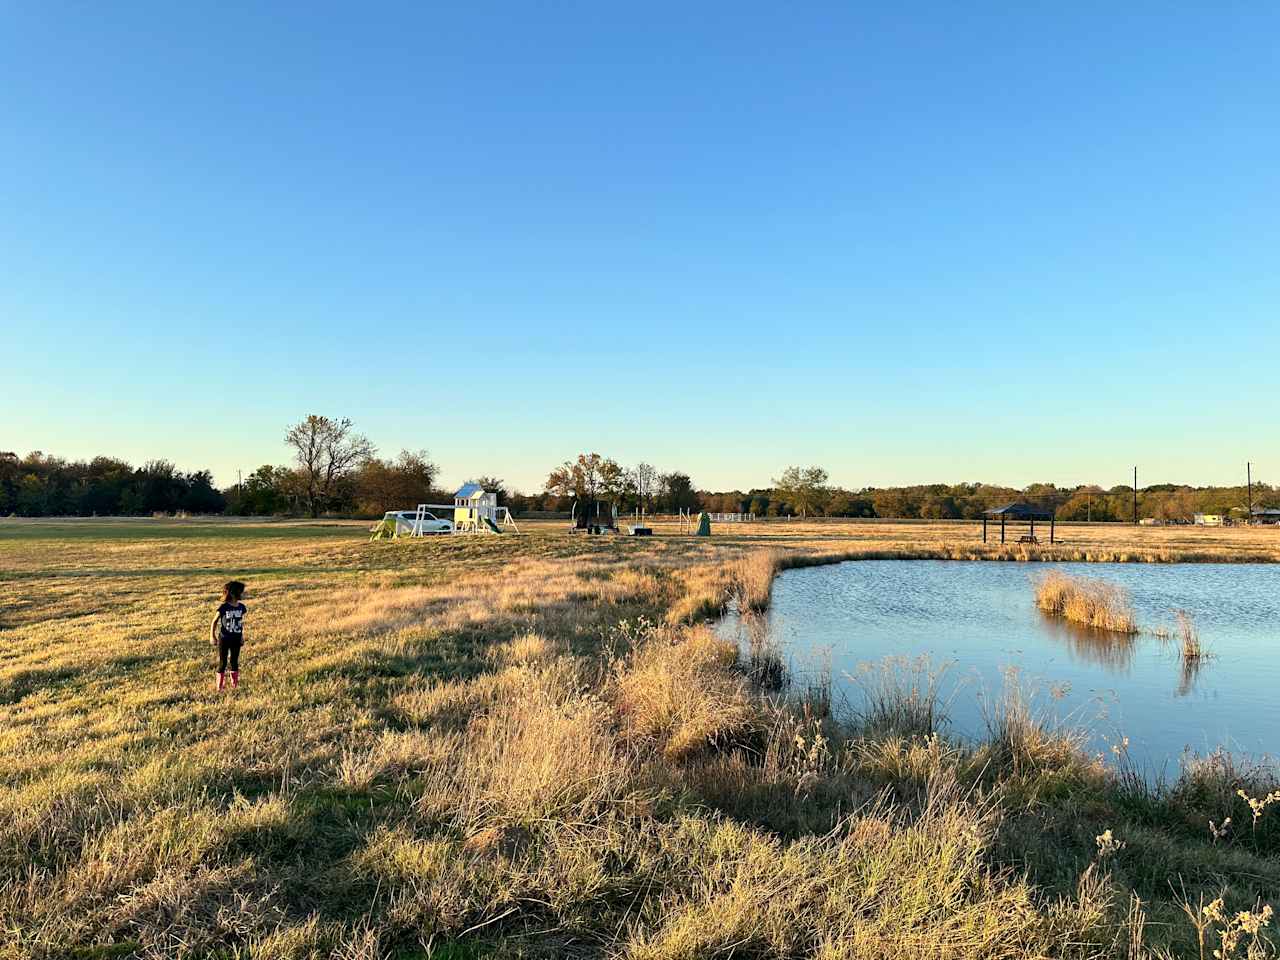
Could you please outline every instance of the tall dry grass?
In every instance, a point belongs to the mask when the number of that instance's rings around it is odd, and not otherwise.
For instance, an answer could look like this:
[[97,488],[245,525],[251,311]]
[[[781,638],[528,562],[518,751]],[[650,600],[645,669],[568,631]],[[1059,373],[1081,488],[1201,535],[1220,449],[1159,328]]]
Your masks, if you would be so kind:
[[678,761],[709,752],[731,749],[758,749],[768,722],[761,703],[752,695],[747,681],[736,669],[739,654],[736,646],[705,628],[695,628],[673,642],[666,633],[657,633],[629,654],[612,682],[612,696],[619,712],[620,731],[625,740],[648,744],[670,760]]
[[1210,653],[1202,641],[1197,627],[1191,614],[1187,610],[1179,609],[1175,611],[1176,629],[1176,635],[1182,660],[1188,663],[1197,663],[1209,657]]
[[995,780],[1014,778],[1023,783],[1034,783],[1037,789],[1044,786],[1059,787],[1058,778],[1064,776],[1071,780],[1102,780],[1102,769],[1083,752],[1086,737],[1083,731],[1065,722],[1051,720],[1042,699],[1043,690],[1026,682],[1017,670],[1010,669],[1005,672],[1003,687],[998,695],[983,698],[981,705],[987,734],[978,751]]
[[[0,545],[0,610],[5,647],[0,682],[0,959],[110,956],[281,960],[439,956],[786,957],[901,956],[1022,958],[1183,955],[1195,939],[1166,880],[1245,909],[1280,890],[1280,817],[1215,839],[1205,824],[1251,820],[1245,799],[1269,796],[1266,777],[1222,764],[1190,772],[1163,793],[1120,783],[1032,710],[1006,709],[981,744],[949,739],[927,679],[906,676],[882,684],[882,715],[902,722],[850,725],[791,696],[761,696],[741,655],[696,623],[733,602],[767,606],[765,571],[847,557],[978,552],[960,528],[782,526],[694,540],[588,540],[534,528],[532,535],[365,545],[363,529],[265,525],[158,528],[132,536],[33,536]],[[212,588],[234,572],[251,583],[244,683],[234,696],[214,696],[203,636]],[[1093,839],[1108,829],[1124,844],[1100,863]],[[1127,919],[1133,894],[1144,902],[1145,928]],[[1128,549],[1109,542],[1072,549]]]
[[1035,593],[1037,606],[1047,614],[1100,630],[1123,634],[1132,634],[1138,631],[1131,604],[1125,590],[1118,585],[1096,579],[1074,576],[1055,570],[1041,577],[1037,582]]
[[946,721],[946,708],[956,692],[955,688],[948,690],[946,680],[951,664],[933,664],[929,658],[889,657],[876,662],[860,664],[856,673],[846,675],[860,691],[861,703],[855,708],[858,721],[870,734],[927,737],[939,731]]
[[719,617],[733,603],[744,614],[759,613],[767,609],[770,603],[773,581],[778,571],[784,567],[787,556],[776,548],[739,553],[732,560],[697,565],[681,571],[682,590],[668,610],[666,620],[672,623],[694,623]]
[[736,583],[738,604],[741,610],[759,613],[767,609],[771,601],[773,582],[777,574],[784,566],[784,556],[779,550],[765,550],[754,552],[739,560],[734,571],[734,579]]
[[[670,891],[662,914],[646,919],[625,955],[640,960],[741,956],[852,958],[875,956],[954,958],[1014,958],[1040,955],[1054,948],[1055,922],[1049,922],[1027,886],[990,868],[986,859],[999,817],[994,807],[974,802],[952,782],[942,778],[932,783],[922,809],[914,814],[887,804],[871,805],[848,819],[834,832],[788,844],[765,838],[732,823],[688,823],[683,837],[690,880]],[[1087,931],[1093,918],[1074,903],[1062,910],[1060,928]]]

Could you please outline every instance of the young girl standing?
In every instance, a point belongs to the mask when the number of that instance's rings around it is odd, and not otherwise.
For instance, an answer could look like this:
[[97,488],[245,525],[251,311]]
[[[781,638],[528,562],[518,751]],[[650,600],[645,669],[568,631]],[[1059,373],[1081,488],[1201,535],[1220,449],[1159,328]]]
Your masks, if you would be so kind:
[[211,626],[211,643],[217,647],[219,658],[216,688],[219,692],[225,688],[227,669],[230,665],[230,684],[233,689],[238,686],[239,670],[239,657],[243,639],[243,624],[246,607],[241,601],[246,588],[244,583],[234,580],[223,585],[223,602],[218,608]]

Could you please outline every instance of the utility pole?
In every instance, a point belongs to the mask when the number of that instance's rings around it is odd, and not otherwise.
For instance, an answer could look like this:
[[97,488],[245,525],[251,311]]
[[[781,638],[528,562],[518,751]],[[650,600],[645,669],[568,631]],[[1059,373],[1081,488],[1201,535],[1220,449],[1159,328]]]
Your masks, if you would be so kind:
[[1135,465],[1133,473],[1133,523],[1137,525],[1139,520],[1138,513],[1138,467]]
[[1247,474],[1247,489],[1248,513],[1247,522],[1251,524],[1253,516],[1253,507],[1251,483],[1251,462],[1247,462],[1246,466]]

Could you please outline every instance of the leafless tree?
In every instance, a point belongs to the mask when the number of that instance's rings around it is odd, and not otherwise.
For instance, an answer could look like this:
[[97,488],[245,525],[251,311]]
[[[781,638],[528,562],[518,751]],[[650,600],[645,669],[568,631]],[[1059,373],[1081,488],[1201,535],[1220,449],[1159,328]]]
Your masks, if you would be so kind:
[[294,448],[308,512],[313,519],[333,497],[339,484],[347,478],[357,466],[374,455],[375,449],[368,439],[352,432],[352,422],[349,418],[334,419],[313,414],[288,429],[284,440]]
[[658,475],[657,469],[652,465],[646,462],[641,462],[630,470],[630,481],[640,506],[645,512],[651,508],[651,501]]

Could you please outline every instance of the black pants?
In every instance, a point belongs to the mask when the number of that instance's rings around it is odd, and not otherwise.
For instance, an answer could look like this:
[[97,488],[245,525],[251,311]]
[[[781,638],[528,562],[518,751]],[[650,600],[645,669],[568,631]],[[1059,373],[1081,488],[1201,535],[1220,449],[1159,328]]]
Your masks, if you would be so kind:
[[239,658],[242,641],[238,638],[229,638],[225,636],[220,636],[218,647],[219,659],[218,672],[223,673],[227,671],[229,661],[231,671],[239,672]]

